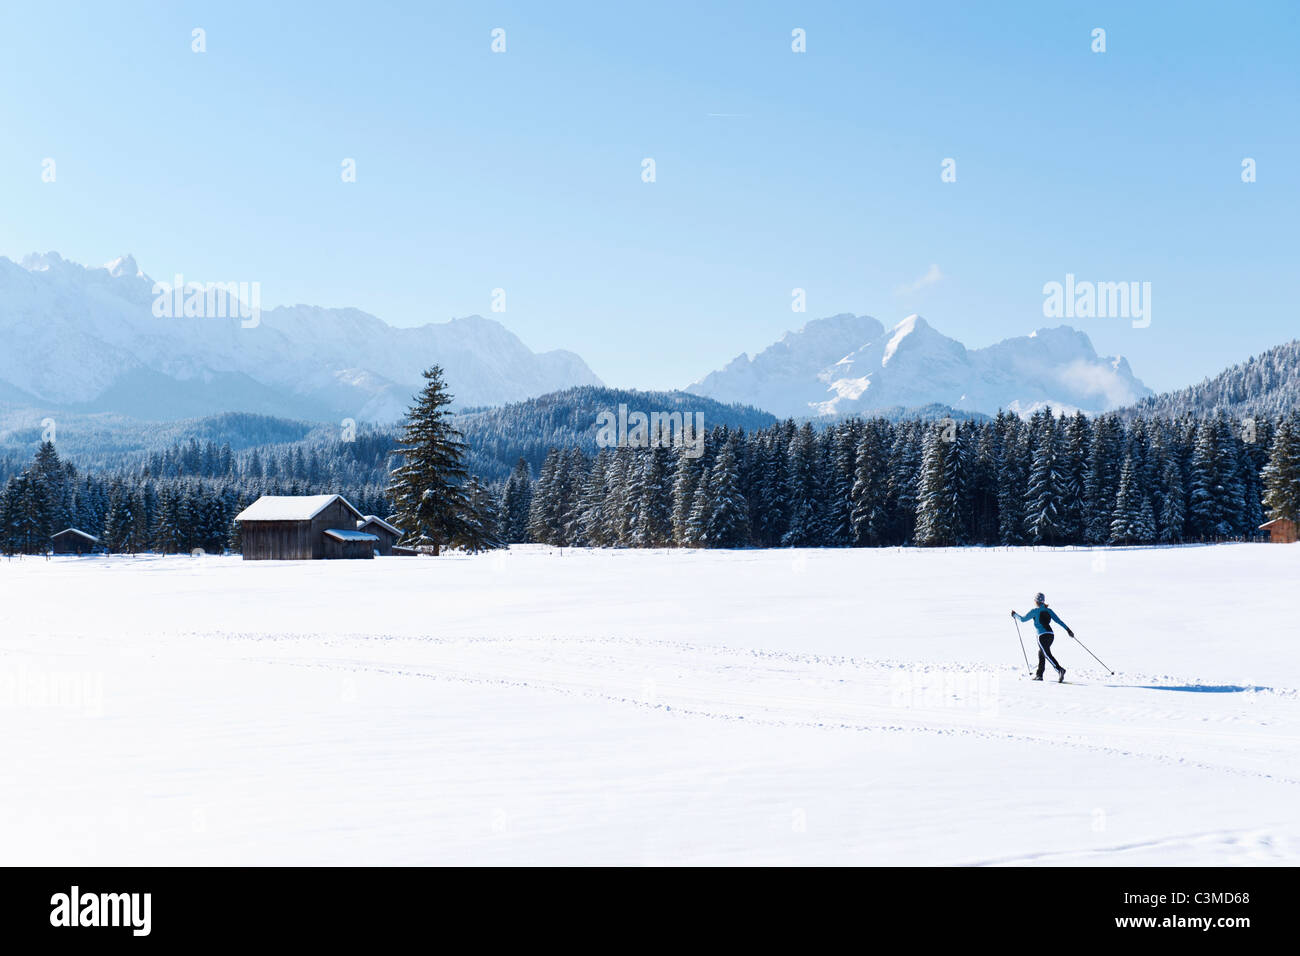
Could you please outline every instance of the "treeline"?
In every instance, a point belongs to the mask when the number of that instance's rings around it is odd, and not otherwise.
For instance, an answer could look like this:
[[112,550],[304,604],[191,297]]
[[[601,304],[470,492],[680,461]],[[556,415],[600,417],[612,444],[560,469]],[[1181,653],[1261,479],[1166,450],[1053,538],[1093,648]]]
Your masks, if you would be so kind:
[[526,462],[520,462],[505,488],[501,509],[506,540],[576,546],[663,546],[746,547],[809,546],[1150,544],[1255,537],[1265,517],[1296,517],[1300,509],[1300,423],[1293,414],[1285,420],[1235,421],[1221,415],[1208,419],[1122,419],[1116,415],[1056,417],[1045,409],[1025,421],[1005,413],[988,422],[847,420],[820,431],[791,421],[751,433],[719,427],[708,434],[703,455],[691,459],[680,448],[604,449],[592,457],[579,449],[551,450],[536,482],[529,481]]
[[[1004,413],[989,421],[850,419],[819,430],[789,421],[753,431],[722,426],[707,432],[699,458],[680,448],[550,449],[536,478],[523,457],[503,485],[460,476],[446,485],[448,522],[440,534],[446,545],[474,549],[504,542],[603,547],[693,546],[720,547],[1144,544],[1252,538],[1267,517],[1300,518],[1300,424],[1295,413],[1276,419],[1185,418],[1055,417],[1045,410],[1025,421]],[[234,516],[262,494],[295,495],[341,493],[362,512],[393,518],[392,470],[405,464],[389,434],[378,432],[318,448],[257,449],[236,454],[214,443],[186,443],[155,453],[135,468],[99,475],[82,474],[48,443],[0,490],[0,552],[47,552],[51,534],[71,526],[97,536],[111,552],[219,552],[240,548]]]
[[52,535],[69,527],[97,536],[106,549],[115,553],[189,553],[199,548],[210,554],[239,549],[239,530],[233,519],[245,507],[263,494],[290,495],[341,493],[363,513],[388,514],[384,485],[376,483],[342,484],[333,475],[335,469],[322,467],[318,479],[282,475],[278,460],[271,476],[236,466],[220,449],[182,447],[180,455],[165,453],[143,469],[122,474],[82,475],[72,463],[61,460],[52,442],[42,444],[30,465],[6,481],[0,495],[0,553],[47,553]]

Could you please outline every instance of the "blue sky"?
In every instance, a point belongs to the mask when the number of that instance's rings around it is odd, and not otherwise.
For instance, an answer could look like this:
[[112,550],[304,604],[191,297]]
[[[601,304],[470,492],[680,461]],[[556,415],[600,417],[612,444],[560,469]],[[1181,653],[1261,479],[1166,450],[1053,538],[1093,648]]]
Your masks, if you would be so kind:
[[[572,348],[610,385],[678,388],[811,318],[847,311],[873,314],[889,326],[913,311],[972,347],[1044,326],[1042,285],[1072,272],[1081,279],[1152,283],[1152,326],[1136,330],[1124,319],[1073,320],[1102,352],[1125,354],[1140,377],[1157,389],[1183,385],[1300,333],[1295,294],[1300,204],[1300,12],[1295,4],[534,3],[80,4],[7,4],[0,18],[0,255],[50,250],[95,265],[128,251],[155,278],[261,282],[263,304],[355,305],[399,326],[477,313],[500,319],[533,348]],[[790,311],[794,287],[807,289],[807,314]],[[1258,182],[1241,182],[1242,158],[1256,159]],[[506,53],[491,53],[491,30],[506,29]],[[492,289],[506,289],[506,313],[491,313]],[[807,53],[791,52],[793,28],[807,31]],[[940,182],[940,163],[956,160],[957,183]],[[207,53],[191,52],[193,28],[205,29]],[[357,182],[341,182],[343,159],[356,159]],[[56,160],[56,182],[41,182],[42,159]],[[1106,53],[1090,50],[1095,27],[1106,29]],[[656,182],[641,181],[643,158],[656,160]]]

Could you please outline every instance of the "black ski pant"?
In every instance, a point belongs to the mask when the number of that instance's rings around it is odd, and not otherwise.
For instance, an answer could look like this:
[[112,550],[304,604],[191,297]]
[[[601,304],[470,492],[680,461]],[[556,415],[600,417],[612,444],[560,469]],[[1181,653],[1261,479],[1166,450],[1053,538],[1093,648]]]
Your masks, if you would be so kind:
[[1036,677],[1043,678],[1045,663],[1049,661],[1058,674],[1063,673],[1064,669],[1051,653],[1051,648],[1054,638],[1053,632],[1038,635],[1039,649],[1037,670]]

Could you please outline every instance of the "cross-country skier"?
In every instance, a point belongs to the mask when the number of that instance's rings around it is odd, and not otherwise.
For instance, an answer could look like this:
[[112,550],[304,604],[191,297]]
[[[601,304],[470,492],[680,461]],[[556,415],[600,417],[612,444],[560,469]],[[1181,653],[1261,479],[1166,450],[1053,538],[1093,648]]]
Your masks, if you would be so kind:
[[1011,610],[1012,616],[1023,622],[1032,622],[1036,628],[1039,646],[1037,673],[1033,679],[1042,681],[1046,662],[1050,662],[1059,674],[1058,682],[1063,682],[1066,672],[1051,653],[1054,636],[1051,626],[1052,619],[1065,628],[1070,637],[1074,637],[1074,633],[1046,603],[1044,594],[1040,591],[1035,598],[1035,608],[1022,616]]

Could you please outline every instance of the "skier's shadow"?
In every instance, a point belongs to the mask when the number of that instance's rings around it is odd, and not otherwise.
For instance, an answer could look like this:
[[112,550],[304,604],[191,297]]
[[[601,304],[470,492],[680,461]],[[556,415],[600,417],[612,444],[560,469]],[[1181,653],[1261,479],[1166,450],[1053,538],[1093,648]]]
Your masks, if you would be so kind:
[[1272,692],[1272,687],[1249,685],[1111,685],[1115,686],[1128,686],[1143,689],[1197,693],[1253,693]]

